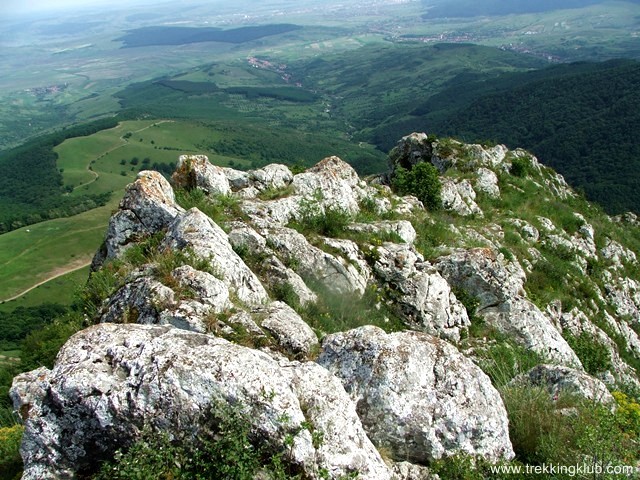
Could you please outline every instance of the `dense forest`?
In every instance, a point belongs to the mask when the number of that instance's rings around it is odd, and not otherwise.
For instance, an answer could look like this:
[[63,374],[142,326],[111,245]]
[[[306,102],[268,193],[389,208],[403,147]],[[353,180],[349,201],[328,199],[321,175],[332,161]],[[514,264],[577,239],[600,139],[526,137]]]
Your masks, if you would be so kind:
[[467,140],[491,139],[512,147],[520,146],[530,150],[540,157],[541,161],[563,174],[571,184],[582,188],[589,199],[601,203],[611,214],[629,210],[640,211],[640,140],[636,134],[640,129],[640,62],[616,61],[603,64],[587,65],[590,70],[571,75],[571,67],[566,66],[550,70],[548,78],[534,80],[502,92],[481,97],[437,124],[438,133],[455,135]]
[[[455,137],[467,142],[489,142],[506,144],[511,148],[521,147],[531,151],[544,163],[562,173],[573,186],[584,190],[588,198],[601,204],[610,214],[640,210],[640,140],[636,134],[640,125],[640,62],[629,60],[614,60],[606,62],[565,64],[523,72],[494,72],[462,71],[445,82],[437,93],[414,98],[410,109],[406,103],[396,102],[406,108],[405,114],[397,113],[370,122],[375,126],[359,131],[359,139],[374,143],[381,151],[391,150],[399,138],[413,131],[419,131]],[[344,111],[349,111],[347,96]],[[390,113],[391,106],[382,108]]]
[[106,204],[110,195],[95,195],[69,196],[63,187],[62,175],[56,164],[57,156],[53,149],[67,138],[88,135],[107,128],[117,126],[118,120],[114,117],[62,130],[31,141],[11,150],[0,152],[0,233],[45,220],[73,215]]

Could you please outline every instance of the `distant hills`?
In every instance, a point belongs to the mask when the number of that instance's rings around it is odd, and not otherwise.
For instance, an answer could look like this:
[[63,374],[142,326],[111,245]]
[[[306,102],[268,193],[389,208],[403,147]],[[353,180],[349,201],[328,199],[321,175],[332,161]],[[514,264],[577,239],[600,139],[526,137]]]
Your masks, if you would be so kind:
[[532,13],[566,9],[580,8],[594,4],[603,3],[602,0],[538,0],[534,1],[526,0],[485,0],[481,1],[473,0],[422,0],[425,5],[429,10],[422,18],[470,17],[481,16],[490,16],[514,14]]
[[218,42],[238,44],[269,36],[285,33],[303,28],[292,24],[270,24],[272,25],[250,26],[224,30],[219,28],[201,28],[169,26],[156,26],[140,28],[129,31],[124,36],[117,39],[123,42],[125,48],[141,47],[157,45],[180,45],[204,42]]
[[561,172],[570,183],[583,189],[588,198],[599,203],[614,214],[627,210],[640,211],[640,140],[636,134],[640,129],[640,63],[633,61],[612,61],[600,64],[583,64],[558,66],[529,75],[502,78],[503,91],[481,96],[433,126],[438,132],[453,134],[466,139],[492,139],[511,146],[521,146],[534,152],[546,164]]
[[339,115],[356,129],[355,138],[375,144],[381,151],[389,151],[395,144],[396,139],[415,131],[458,137],[466,142],[505,143],[511,148],[521,147],[532,151],[541,161],[562,173],[573,186],[583,190],[589,199],[600,203],[610,214],[640,210],[640,140],[637,135],[640,125],[640,61],[620,60],[596,63],[585,62],[548,66],[531,58],[490,48],[467,44],[441,44],[427,47],[360,50],[359,58],[309,62],[302,70],[316,87],[332,98],[334,115]]

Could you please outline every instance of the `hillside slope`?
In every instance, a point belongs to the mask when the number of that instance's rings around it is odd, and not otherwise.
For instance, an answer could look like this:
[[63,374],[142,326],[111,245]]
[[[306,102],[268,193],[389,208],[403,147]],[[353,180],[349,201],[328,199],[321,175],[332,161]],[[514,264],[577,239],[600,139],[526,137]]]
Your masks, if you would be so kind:
[[[329,157],[298,175],[278,163],[247,172],[213,166],[205,156],[181,156],[170,185],[158,172],[141,171],[111,219],[104,246],[96,255],[80,313],[92,324],[65,343],[54,365],[17,376],[10,395],[25,421],[23,480],[72,475],[125,478],[132,474],[192,478],[197,473],[216,478],[252,478],[259,470],[265,478],[363,478],[372,479],[459,478],[460,467],[484,477],[493,462],[631,464],[637,461],[638,409],[640,343],[639,224],[636,216],[612,219],[571,191],[563,178],[522,150],[466,144],[415,133],[402,139],[390,155],[390,173],[363,180],[339,157]],[[585,447],[600,438],[597,452]],[[398,196],[393,190],[421,196]]]

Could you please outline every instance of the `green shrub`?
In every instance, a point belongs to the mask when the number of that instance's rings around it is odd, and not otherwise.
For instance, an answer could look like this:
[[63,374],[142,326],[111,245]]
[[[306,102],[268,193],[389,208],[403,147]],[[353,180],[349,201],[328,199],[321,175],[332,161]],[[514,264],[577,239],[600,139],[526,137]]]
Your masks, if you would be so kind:
[[178,189],[175,190],[175,194],[176,202],[186,210],[193,208],[198,208],[201,212],[210,217],[213,221],[224,229],[227,222],[232,220],[245,218],[245,215],[241,209],[239,199],[230,195],[207,195],[201,189],[195,188],[190,190]]
[[308,202],[302,201],[300,215],[297,220],[290,222],[289,227],[293,228],[306,235],[312,234],[316,234],[328,237],[338,237],[344,233],[348,224],[352,221],[351,215],[347,212],[339,208],[331,207],[325,207],[323,212],[316,202]]
[[411,170],[404,169],[403,167],[397,167],[392,180],[392,188],[397,194],[402,195],[412,194],[422,201],[426,209],[433,211],[441,208],[441,184],[438,171],[431,163],[422,162],[413,166]]
[[283,460],[284,452],[274,452],[270,446],[251,436],[251,412],[241,405],[230,403],[224,399],[214,400],[206,416],[206,423],[200,434],[195,438],[185,438],[183,432],[177,432],[172,439],[164,432],[147,429],[143,432],[142,438],[127,449],[119,450],[115,455],[113,461],[103,464],[94,480],[146,480],[150,479],[173,480],[201,480],[210,479],[253,480],[260,471],[261,478],[274,480],[299,479],[299,475],[287,470]]
[[298,311],[304,320],[321,335],[343,331],[366,325],[375,325],[389,332],[403,330],[404,325],[395,313],[386,303],[385,293],[375,286],[369,286],[362,298],[352,294],[339,294],[331,292],[322,285],[318,284],[313,287],[318,297],[318,301],[307,305]]
[[597,340],[591,335],[586,332],[582,332],[579,336],[566,335],[565,339],[569,345],[576,354],[582,363],[586,371],[592,375],[596,375],[608,370],[612,367],[610,354],[608,348]]
[[529,176],[532,172],[532,165],[530,159],[523,157],[517,157],[512,160],[512,163],[510,173],[514,176],[522,178]]
[[285,187],[279,188],[270,187],[262,191],[258,194],[258,198],[264,201],[274,200],[290,196],[295,193],[295,189],[293,185],[289,185]]
[[83,318],[79,312],[74,312],[57,320],[41,329],[32,331],[25,339],[22,344],[21,362],[20,366],[23,371],[27,371],[44,366],[48,368],[52,368],[56,357],[60,349],[71,336],[83,328]]
[[0,428],[0,478],[10,480],[15,479],[19,479],[21,475],[23,467],[23,463],[19,451],[20,446],[24,429],[21,425],[15,425],[11,427]]
[[529,349],[514,343],[508,340],[504,340],[500,334],[496,332],[492,332],[487,336],[492,336],[498,341],[486,349],[478,352],[480,368],[490,377],[494,385],[499,388],[507,384],[518,375],[527,372],[532,368],[544,362],[544,360],[541,356]]

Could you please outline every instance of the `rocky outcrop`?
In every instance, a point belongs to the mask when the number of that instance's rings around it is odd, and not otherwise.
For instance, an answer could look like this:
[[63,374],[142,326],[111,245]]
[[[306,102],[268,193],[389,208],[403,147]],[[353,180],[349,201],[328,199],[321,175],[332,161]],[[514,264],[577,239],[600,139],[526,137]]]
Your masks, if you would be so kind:
[[359,268],[348,259],[327,252],[309,243],[305,236],[290,228],[271,229],[269,236],[271,246],[286,263],[296,265],[295,271],[304,277],[320,283],[330,291],[339,294],[347,294],[352,293],[361,294],[365,291],[369,277],[368,268],[363,259],[358,259],[358,249],[353,242],[346,241],[341,246],[330,239],[325,240],[336,247],[334,251],[342,246],[358,260]]
[[[210,336],[168,327],[102,324],[90,328],[74,336],[61,351],[53,370],[42,369],[17,377],[11,392],[15,407],[22,415],[26,427],[23,445],[25,465],[24,480],[68,478],[95,468],[99,460],[112,456],[115,450],[136,440],[144,429],[171,431],[174,438],[188,441],[206,432],[207,413],[217,401],[244,409],[249,415],[251,433],[285,454],[284,459],[307,478],[316,479],[320,470],[325,469],[335,478],[354,472],[367,479],[390,479],[390,472],[364,431],[352,402],[338,379],[318,365],[275,360],[263,353]],[[322,437],[322,442],[314,442],[312,435],[315,431]]]
[[459,250],[448,256],[441,257],[436,264],[437,269],[449,283],[463,290],[478,302],[477,313],[489,324],[511,336],[522,344],[550,360],[564,365],[582,368],[580,361],[551,321],[543,312],[526,298],[523,286],[526,276],[520,265],[514,262],[505,263],[497,253],[490,249],[477,248],[469,250]]
[[514,457],[508,433],[508,422],[502,400],[489,379],[474,363],[467,359],[451,345],[427,334],[408,332],[388,334],[376,327],[362,327],[355,330],[327,336],[323,342],[319,363],[341,378],[350,396],[356,403],[358,413],[369,436],[375,445],[387,449],[394,460],[408,460],[415,463],[426,463],[432,460],[463,453],[482,456],[494,460]]
[[181,250],[188,249],[200,258],[210,262],[210,267],[216,274],[242,302],[248,305],[259,305],[268,300],[268,294],[256,276],[234,251],[225,232],[205,214],[194,208],[179,217],[168,227],[168,231],[163,242],[165,248]]
[[446,210],[452,211],[462,216],[467,216],[476,215],[482,217],[483,213],[475,202],[476,194],[469,181],[465,180],[458,183],[451,179],[447,178],[442,178],[442,191],[441,195],[442,201],[442,207]]
[[[175,441],[189,441],[211,433],[210,411],[218,403],[243,408],[250,420],[251,437],[282,453],[287,467],[307,478],[339,478],[357,473],[361,479],[428,479],[432,461],[463,453],[496,462],[513,457],[504,405],[487,376],[467,357],[515,342],[539,354],[546,362],[511,383],[525,388],[544,387],[552,397],[565,391],[610,403],[604,384],[640,385],[628,355],[640,356],[640,294],[635,247],[612,223],[610,232],[597,232],[609,219],[573,213],[558,201],[575,195],[561,178],[524,151],[499,146],[470,145],[417,133],[404,137],[390,154],[391,172],[428,161],[441,173],[443,211],[428,212],[415,196],[396,197],[389,185],[389,174],[361,180],[352,167],[337,157],[329,157],[296,176],[284,165],[269,165],[245,172],[214,166],[202,155],[181,157],[173,181],[176,188],[202,190],[203,208],[186,211],[177,204],[171,185],[156,172],[140,172],[111,220],[105,244],[94,260],[94,270],[117,258],[113,290],[97,309],[96,325],[74,336],[62,350],[53,370],[39,369],[16,378],[11,396],[27,424],[24,445],[25,479],[64,478],[87,474],[101,460],[140,438],[142,429],[168,432]],[[602,356],[598,379],[588,376],[566,339],[589,338]],[[350,319],[352,299],[358,324],[369,318],[386,329],[407,329],[391,334],[371,325],[333,334]],[[540,278],[548,271],[554,292]],[[328,218],[335,218],[339,228],[326,228]],[[216,221],[204,214],[216,207]]]
[[258,317],[260,326],[274,337],[278,346],[290,356],[300,358],[308,358],[319,346],[317,337],[313,331],[292,308],[282,302],[274,302],[268,306],[254,310],[254,316]]
[[172,177],[172,181],[175,186],[189,190],[196,188],[203,190],[207,194],[212,195],[216,194],[223,195],[229,195],[231,192],[231,188],[223,169],[210,163],[208,159],[205,155],[183,155],[179,157],[176,169]]
[[567,367],[556,365],[549,365],[543,364],[535,367],[526,373],[519,376],[512,380],[510,385],[515,386],[539,386],[547,389],[552,398],[557,400],[560,394],[574,394],[589,400],[611,405],[615,405],[615,400],[603,382],[589,375],[584,372]]
[[384,288],[391,289],[395,308],[405,323],[413,329],[422,331],[453,340],[459,340],[462,332],[469,326],[470,322],[465,308],[456,298],[449,285],[433,266],[424,261],[423,257],[413,249],[405,245],[386,244],[376,249],[377,259],[373,267],[375,273]]
[[180,206],[176,204],[173,189],[160,173],[152,171],[141,171],[138,175],[136,181],[127,187],[123,198],[120,203],[118,211],[110,219],[106,238],[102,247],[93,260],[92,266],[94,270],[98,268],[106,261],[117,257],[133,243],[140,240],[165,228],[180,214],[184,211]]

